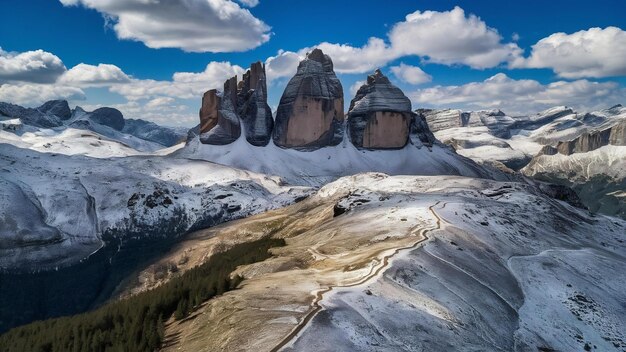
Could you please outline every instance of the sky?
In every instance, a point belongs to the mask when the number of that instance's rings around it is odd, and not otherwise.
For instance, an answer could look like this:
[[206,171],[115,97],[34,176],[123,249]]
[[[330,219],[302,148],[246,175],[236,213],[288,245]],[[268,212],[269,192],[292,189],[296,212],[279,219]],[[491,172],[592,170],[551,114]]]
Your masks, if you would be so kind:
[[126,118],[140,118],[171,126],[192,126],[197,124],[202,92],[222,86],[224,80],[235,75],[241,76],[253,61],[264,61],[268,78],[268,103],[275,111],[286,84],[295,73],[298,64],[312,48],[319,47],[333,59],[335,70],[343,85],[346,108],[358,88],[377,67],[411,99],[413,108],[499,109],[511,115],[532,114],[556,105],[568,105],[580,111],[603,109],[626,101],[626,0],[481,1],[327,0],[307,1],[285,0],[1,0],[0,8],[0,100],[33,108],[50,99],[65,99],[88,110],[103,106],[119,108]]

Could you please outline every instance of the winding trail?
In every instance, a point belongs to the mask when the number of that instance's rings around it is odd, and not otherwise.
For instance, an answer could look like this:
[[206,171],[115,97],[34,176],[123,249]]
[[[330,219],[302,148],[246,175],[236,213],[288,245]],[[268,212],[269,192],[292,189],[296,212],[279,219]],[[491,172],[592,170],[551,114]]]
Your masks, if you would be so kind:
[[[436,227],[421,229],[417,236],[422,238],[409,246],[397,248],[391,254],[384,256],[380,264],[373,267],[371,271],[360,280],[356,282],[344,285],[330,286],[315,292],[315,297],[311,305],[312,309],[307,314],[290,333],[273,348],[269,351],[274,352],[278,352],[293,341],[308,324],[323,308],[320,303],[326,293],[330,292],[334,289],[352,287],[364,284],[371,279],[376,277],[387,268],[391,259],[401,252],[413,250],[424,241],[428,240],[426,233],[441,229],[443,220],[433,209],[442,202],[437,201],[436,203],[428,207],[429,212],[433,215],[436,220]],[[444,209],[447,203],[445,201],[440,209]]]

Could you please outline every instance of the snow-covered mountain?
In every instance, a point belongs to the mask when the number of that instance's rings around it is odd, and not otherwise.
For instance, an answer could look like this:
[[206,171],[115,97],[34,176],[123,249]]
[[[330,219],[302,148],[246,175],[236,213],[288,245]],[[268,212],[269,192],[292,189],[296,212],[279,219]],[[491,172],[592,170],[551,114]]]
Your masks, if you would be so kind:
[[455,148],[457,152],[478,162],[506,169],[518,170],[525,175],[573,187],[591,209],[626,217],[626,108],[618,105],[608,109],[587,113],[578,113],[567,107],[555,107],[534,115],[511,117],[500,111],[463,112],[459,110],[422,110],[418,111],[427,121],[437,138]]
[[118,110],[105,107],[88,112],[79,107],[71,110],[67,102],[63,100],[52,100],[37,108],[26,108],[16,105],[0,102],[0,139],[9,141],[23,147],[46,152],[52,152],[66,154],[81,154],[105,157],[133,155],[139,153],[154,152],[165,147],[170,147],[183,142],[187,135],[187,129],[164,127],[147,121],[130,119],[126,120]]
[[626,221],[593,213],[569,204],[563,194],[555,194],[544,186],[451,176],[392,176],[372,173],[344,177],[321,188],[317,193],[298,204],[223,226],[217,231],[209,229],[197,233],[138,274],[131,291],[136,292],[156,286],[163,277],[155,274],[169,263],[181,263],[176,270],[184,271],[206,261],[208,252],[266,236],[286,239],[286,247],[272,249],[273,258],[237,269],[236,273],[246,278],[241,288],[202,304],[189,318],[167,324],[165,351],[253,350],[258,351],[446,351],[574,351],[592,348],[602,351],[622,351],[626,346],[625,276],[626,252]]
[[98,159],[85,156],[41,153],[0,143],[0,181],[4,185],[0,189],[2,203],[0,207],[0,238],[3,244],[0,248],[0,266],[4,269],[42,269],[75,263],[97,250],[104,244],[137,236],[154,237],[180,236],[190,229],[204,227],[288,204],[305,194],[306,189],[283,186],[279,179],[206,162],[163,156],[144,156]]

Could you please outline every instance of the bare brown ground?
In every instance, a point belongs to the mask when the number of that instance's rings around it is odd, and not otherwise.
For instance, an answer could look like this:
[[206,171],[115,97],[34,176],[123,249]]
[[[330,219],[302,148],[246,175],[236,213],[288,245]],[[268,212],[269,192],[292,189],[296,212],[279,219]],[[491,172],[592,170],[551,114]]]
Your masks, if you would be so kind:
[[287,246],[272,249],[273,257],[265,261],[237,268],[236,272],[246,278],[240,288],[208,301],[183,321],[169,320],[166,325],[165,351],[277,351],[299,333],[321,308],[319,301],[334,287],[344,287],[358,285],[376,276],[385,269],[391,257],[403,249],[413,248],[425,239],[428,231],[439,228],[441,222],[430,206],[417,209],[414,217],[407,220],[406,215],[399,215],[400,206],[378,207],[365,206],[333,218],[333,206],[345,193],[324,199],[314,197],[297,204],[195,233],[175,248],[165,257],[140,274],[139,284],[127,292],[138,292],[157,285],[176,273],[163,269],[175,267],[175,272],[180,272],[202,263],[213,254],[239,243],[270,236],[286,239]]

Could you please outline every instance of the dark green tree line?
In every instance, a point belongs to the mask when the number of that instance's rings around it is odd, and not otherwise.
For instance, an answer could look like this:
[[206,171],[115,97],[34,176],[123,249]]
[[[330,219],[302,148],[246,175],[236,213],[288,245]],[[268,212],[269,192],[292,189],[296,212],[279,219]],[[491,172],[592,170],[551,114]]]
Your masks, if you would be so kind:
[[221,294],[238,286],[243,278],[237,276],[231,279],[230,275],[237,266],[265,260],[270,256],[268,252],[269,248],[285,245],[283,239],[262,239],[257,241],[237,245],[225,252],[216,254],[205,263],[189,270],[181,275],[154,289],[123,300],[110,302],[93,311],[77,315],[35,322],[27,325],[15,328],[0,336],[0,350],[10,352],[33,351],[49,352],[82,351],[153,351],[159,348],[164,338],[164,322],[174,315],[175,319],[183,319],[200,304],[217,295]]

